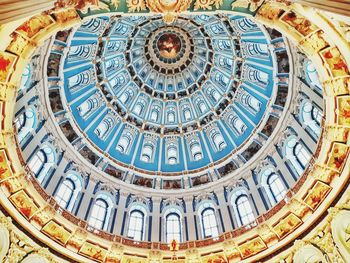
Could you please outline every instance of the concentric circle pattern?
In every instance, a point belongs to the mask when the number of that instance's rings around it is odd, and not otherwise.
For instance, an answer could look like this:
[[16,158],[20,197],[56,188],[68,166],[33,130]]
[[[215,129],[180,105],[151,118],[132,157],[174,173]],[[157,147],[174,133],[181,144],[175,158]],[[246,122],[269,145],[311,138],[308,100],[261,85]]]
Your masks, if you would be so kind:
[[151,17],[96,18],[85,22],[74,34],[64,67],[64,100],[68,103],[74,124],[79,132],[87,138],[91,147],[105,153],[109,160],[122,169],[126,167],[142,173],[154,173],[168,175],[175,175],[203,171],[224,161],[229,162],[229,156],[244,146],[251,148],[247,157],[242,157],[245,163],[264,143],[252,138],[252,132],[263,128],[266,121],[267,112],[271,111],[273,91],[275,87],[273,66],[274,62],[269,49],[270,39],[264,28],[248,19],[240,16],[201,16],[181,16],[171,25],[166,25],[161,17]]

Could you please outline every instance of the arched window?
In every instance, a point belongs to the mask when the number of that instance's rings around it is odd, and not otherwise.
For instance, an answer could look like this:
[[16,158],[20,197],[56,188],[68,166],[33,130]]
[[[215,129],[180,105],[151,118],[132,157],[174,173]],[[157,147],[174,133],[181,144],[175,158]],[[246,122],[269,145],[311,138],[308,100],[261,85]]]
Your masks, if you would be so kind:
[[313,63],[310,60],[305,63],[305,69],[304,69],[306,76],[306,80],[310,86],[315,87],[320,91],[322,91],[322,86],[319,80],[318,74],[315,67],[314,67]]
[[293,136],[289,137],[288,137],[285,143],[285,151],[286,157],[292,165],[294,169],[297,173],[300,176],[303,172],[309,162],[311,158],[311,154],[307,151],[306,147]]
[[202,113],[202,114],[206,112],[207,110],[207,106],[203,100],[199,98],[197,100],[196,98],[196,103],[200,113]]
[[75,186],[73,182],[69,179],[65,179],[61,185],[56,195],[55,196],[56,201],[61,207],[66,208],[71,200],[73,195],[74,189],[75,191]]
[[239,227],[244,225],[249,224],[255,221],[255,217],[247,195],[244,190],[240,190],[233,194],[231,201],[231,203],[234,209],[234,213]]
[[172,240],[176,240],[178,242],[182,242],[182,236],[181,219],[179,211],[176,209],[172,209],[166,214],[165,218],[166,242],[167,243],[171,244]]
[[114,124],[114,120],[110,117],[106,117],[106,118],[102,120],[102,121],[97,127],[95,131],[96,135],[103,140],[106,139],[111,132],[113,128]]
[[243,105],[248,107],[248,111],[249,110],[255,114],[259,112],[261,108],[261,102],[254,97],[249,94],[245,93],[243,93],[241,99],[241,101]]
[[142,210],[141,207],[137,206],[131,210],[129,217],[129,221],[128,228],[127,236],[137,241],[140,241],[144,239],[145,218],[146,213],[143,208]]
[[36,175],[38,175],[43,167],[46,161],[46,156],[45,152],[41,149],[40,148],[30,160],[28,163],[28,165],[31,171]]
[[221,151],[226,147],[226,143],[222,135],[217,129],[213,129],[210,133],[210,137],[212,141],[216,151]]
[[175,114],[174,109],[170,109],[167,114],[167,119],[168,123],[174,123],[175,121]]
[[123,104],[125,104],[129,103],[132,98],[134,95],[133,91],[129,89],[127,90],[121,95],[120,100]]
[[73,93],[86,87],[93,83],[95,79],[94,78],[94,73],[93,69],[89,69],[74,75],[68,78],[68,85],[71,92]]
[[199,140],[193,139],[190,142],[190,150],[192,157],[193,160],[196,161],[197,161],[203,158],[201,146]]
[[144,107],[145,109],[145,102],[142,100],[141,100],[138,102],[137,103],[133,111],[136,115],[141,115],[143,112]]
[[41,184],[49,172],[51,168],[55,165],[56,159],[55,153],[52,147],[45,144],[42,148],[36,151],[29,161],[28,164],[29,169],[34,173],[37,179]]
[[23,73],[21,78],[21,82],[18,89],[18,93],[21,93],[25,91],[29,88],[30,88],[32,73],[32,68],[31,63],[28,63]]
[[173,165],[178,163],[178,152],[177,145],[174,143],[170,143],[167,147],[167,156],[168,164]]
[[97,95],[92,95],[92,97],[91,97],[78,106],[77,109],[80,116],[85,119],[89,118],[93,113],[95,113],[99,106],[99,102],[96,96]]
[[106,230],[108,226],[110,216],[113,203],[111,199],[112,198],[105,194],[98,194],[96,198],[94,204],[93,202],[92,210],[90,216],[88,220],[88,224],[93,227],[102,230]]
[[94,33],[98,33],[99,30],[103,29],[103,27],[106,23],[106,21],[102,19],[98,18],[94,18],[90,20],[88,20],[85,22],[83,22],[83,23],[79,29],[80,31],[84,31]]
[[217,237],[219,233],[218,232],[218,227],[216,218],[215,214],[215,210],[212,204],[210,203],[204,203],[199,209],[199,214],[201,222],[203,237],[206,238],[210,238]]
[[117,150],[121,152],[122,153],[127,154],[129,151],[130,150],[133,139],[133,135],[130,132],[126,131],[128,132],[124,132],[119,141],[117,146]]
[[156,122],[157,122],[159,114],[159,112],[158,108],[154,108],[151,113],[151,118],[150,116],[151,121]]
[[320,129],[322,118],[323,112],[317,107],[313,105],[311,101],[307,100],[304,100],[301,105],[301,110],[300,114],[301,120],[309,129],[312,132],[317,136],[321,135],[320,134],[321,128]]
[[269,168],[265,169],[262,173],[262,182],[271,204],[275,204],[279,202],[285,197],[286,193],[286,188],[282,180],[279,175],[275,173],[273,168]]
[[55,199],[58,204],[63,208],[67,209],[68,211],[72,211],[73,208],[79,194],[82,188],[82,181],[81,177],[73,173],[69,173],[63,181],[55,195]]
[[16,128],[18,132],[18,135],[17,133],[19,143],[22,143],[35,129],[37,125],[36,115],[36,111],[32,108],[27,108],[27,109],[16,117],[15,122]]
[[184,115],[185,121],[187,121],[191,120],[191,112],[189,108],[185,108],[184,111]]
[[229,125],[232,129],[234,133],[238,136],[242,135],[245,131],[247,128],[247,127],[243,121],[237,116],[233,114],[230,114],[228,118],[228,123]]
[[141,157],[141,161],[148,163],[152,162],[154,150],[155,146],[154,145],[151,141],[145,141],[142,148]]

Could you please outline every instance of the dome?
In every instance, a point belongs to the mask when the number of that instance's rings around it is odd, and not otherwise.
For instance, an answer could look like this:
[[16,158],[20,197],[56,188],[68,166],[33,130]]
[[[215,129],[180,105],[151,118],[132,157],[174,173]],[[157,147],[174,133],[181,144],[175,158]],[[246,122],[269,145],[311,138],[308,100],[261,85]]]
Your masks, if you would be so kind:
[[[28,261],[79,262],[277,262],[302,261],[307,257],[323,261],[326,256],[320,240],[331,235],[341,254],[346,254],[342,233],[347,226],[338,224],[346,215],[348,200],[345,196],[349,173],[348,111],[350,90],[346,35],[340,37],[339,17],[320,11],[315,12],[301,5],[270,1],[250,1],[246,7],[241,0],[231,4],[195,2],[190,5],[176,1],[146,1],[100,1],[73,5],[58,1],[54,8],[23,21],[0,30],[7,46],[0,54],[0,106],[2,110],[0,146],[0,231],[4,234],[0,241],[0,261],[2,248],[7,246],[7,231],[19,231],[38,245],[24,258]],[[8,214],[13,220],[11,227],[4,223]]]
[[[176,179],[175,186],[183,188],[183,175],[191,175],[192,181],[191,185],[208,182],[224,173],[237,169],[254,157],[273,133],[274,125],[280,120],[288,93],[279,92],[274,71],[277,63],[270,50],[273,45],[268,31],[262,26],[243,16],[180,16],[172,25],[166,25],[161,16],[147,17],[101,17],[88,20],[71,32],[65,31],[71,36],[63,68],[63,90],[59,84],[53,84],[50,88],[51,93],[59,95],[63,108],[56,108],[58,96],[50,97],[53,114],[62,127],[62,114],[66,120],[63,130],[68,140],[74,147],[84,139],[84,146],[79,151],[92,165],[101,162],[100,167],[109,173],[118,171],[119,177],[131,172],[138,176],[135,183],[153,188],[155,178]],[[288,58],[286,54],[284,72],[288,73]],[[57,76],[49,76],[48,81],[53,82]],[[287,45],[281,38],[278,44]],[[61,47],[58,42],[54,49]]]

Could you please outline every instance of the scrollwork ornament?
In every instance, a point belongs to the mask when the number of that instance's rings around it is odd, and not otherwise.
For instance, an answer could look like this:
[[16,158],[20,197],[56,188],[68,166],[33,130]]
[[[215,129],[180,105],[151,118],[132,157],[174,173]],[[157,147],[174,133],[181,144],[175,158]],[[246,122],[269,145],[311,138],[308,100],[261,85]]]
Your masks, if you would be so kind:
[[165,23],[170,24],[176,20],[178,14],[185,11],[189,8],[191,4],[191,0],[146,0],[146,5],[149,9],[152,12],[159,13],[163,14],[163,18]]
[[145,0],[127,0],[126,2],[128,9],[129,12],[136,12],[145,11],[146,9],[146,5]]
[[198,9],[207,10],[212,10],[214,6],[217,10],[223,4],[223,0],[196,0],[194,4],[194,10],[200,10]]

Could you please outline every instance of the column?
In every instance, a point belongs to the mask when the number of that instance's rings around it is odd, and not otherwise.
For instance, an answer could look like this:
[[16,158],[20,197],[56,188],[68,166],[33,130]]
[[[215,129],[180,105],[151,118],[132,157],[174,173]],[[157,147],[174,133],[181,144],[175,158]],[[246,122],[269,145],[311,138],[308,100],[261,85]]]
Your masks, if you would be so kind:
[[266,210],[265,206],[258,191],[257,187],[254,181],[252,176],[248,176],[250,177],[246,178],[250,190],[250,194],[251,194],[257,210],[257,214],[259,215],[264,213]]
[[286,166],[286,164],[285,162],[278,153],[277,151],[274,151],[272,155],[271,156],[276,163],[277,167],[280,171],[288,185],[287,188],[292,188],[296,181],[290,171]]
[[161,217],[160,206],[161,198],[157,197],[152,197],[153,203],[152,222],[152,226],[151,235],[152,233],[151,240],[153,242],[160,242],[163,238],[162,236],[160,239],[160,234],[163,234],[160,228],[160,223]]
[[51,177],[51,178],[46,187],[46,192],[50,193],[49,194],[53,195],[54,192],[60,179],[63,177],[65,177],[64,171],[69,162],[64,157]]
[[96,181],[91,180],[91,176],[87,187],[87,188],[83,190],[83,195],[82,197],[77,211],[76,214],[79,218],[81,218],[85,220],[87,217],[87,212],[89,208],[90,202],[91,200],[94,196],[93,192],[97,183]]
[[223,225],[221,228],[223,232],[224,228],[226,232],[232,229],[233,227],[232,225],[230,216],[227,207],[230,207],[226,202],[224,195],[224,189],[221,194],[216,193],[217,195],[218,200],[219,204],[218,207],[220,210],[222,218],[222,223],[220,218],[218,218],[218,224],[220,225],[224,224]]
[[[119,235],[121,235],[122,225],[123,225],[122,222],[123,222],[125,209],[126,201],[128,194],[128,193],[122,190],[120,190],[119,195],[119,202],[117,208],[117,212],[115,218],[113,219],[115,222],[114,226],[112,230],[112,233]],[[125,234],[125,229],[124,232]]]

